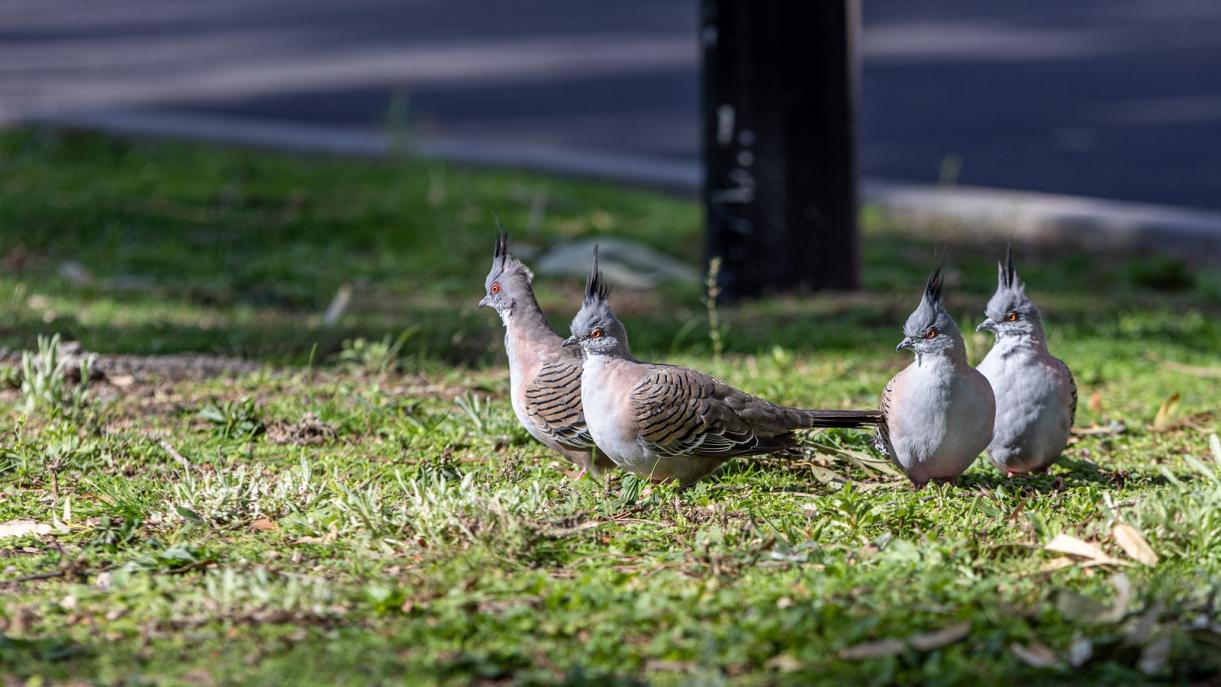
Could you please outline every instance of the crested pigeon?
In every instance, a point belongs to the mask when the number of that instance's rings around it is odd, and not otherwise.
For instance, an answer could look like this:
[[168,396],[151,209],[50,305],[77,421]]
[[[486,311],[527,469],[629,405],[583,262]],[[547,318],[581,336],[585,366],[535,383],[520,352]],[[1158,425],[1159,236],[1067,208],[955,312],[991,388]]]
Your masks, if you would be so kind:
[[988,448],[989,457],[998,468],[1010,475],[1047,469],[1060,455],[1067,443],[1076,412],[1077,390],[1072,373],[1065,363],[1050,354],[1043,329],[1040,311],[1025,293],[1025,286],[1015,270],[1010,246],[1004,264],[998,263],[998,285],[985,310],[987,317],[976,329],[993,331],[997,341],[977,369],[991,382],[996,398],[995,426],[992,441]]
[[551,328],[534,295],[532,287],[533,272],[510,253],[507,234],[498,232],[492,267],[485,280],[486,294],[478,305],[493,308],[500,316],[505,328],[505,348],[509,363],[511,405],[518,419],[532,437],[575,462],[583,472],[613,467],[614,463],[597,450],[587,428],[581,406],[581,358],[578,352],[561,345],[563,338]]
[[712,377],[687,368],[642,362],[632,356],[625,328],[612,311],[608,302],[609,288],[599,272],[596,246],[583,302],[571,325],[572,335],[563,344],[579,348],[583,354],[582,403],[592,439],[617,465],[635,474],[657,481],[677,480],[684,487],[707,475],[731,457],[789,451],[796,445],[794,430],[821,427],[856,427],[881,421],[877,411],[827,410],[803,410],[781,406],[742,392]]
[[903,329],[905,337],[895,350],[911,349],[915,354],[916,360],[890,380],[883,392],[879,407],[886,421],[878,427],[875,443],[919,488],[931,481],[954,482],[987,446],[992,437],[995,406],[992,389],[983,375],[968,364],[963,338],[955,322],[945,309],[941,298],[942,280],[939,267],[928,279],[920,304],[908,318]]

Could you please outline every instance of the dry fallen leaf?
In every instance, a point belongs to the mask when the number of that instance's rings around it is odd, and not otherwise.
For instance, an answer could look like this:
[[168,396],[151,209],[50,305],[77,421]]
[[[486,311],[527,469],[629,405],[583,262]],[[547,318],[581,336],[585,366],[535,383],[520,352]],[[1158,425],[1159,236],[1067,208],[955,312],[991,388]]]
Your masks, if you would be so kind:
[[1040,567],[1040,571],[1047,572],[1073,566],[1075,562],[1071,559],[1063,556],[1060,556],[1047,561]]
[[906,644],[902,641],[895,639],[886,639],[877,641],[861,643],[841,650],[839,654],[841,658],[848,660],[859,660],[900,655],[907,650]]
[[1140,531],[1130,525],[1118,521],[1113,528],[1112,535],[1116,542],[1127,556],[1145,565],[1152,566],[1157,564],[1158,558]]
[[1095,544],[1064,534],[1058,534],[1045,546],[1046,550],[1087,559],[1087,565],[1121,565],[1125,563],[1107,555]]
[[136,382],[134,376],[127,374],[117,374],[113,375],[107,375],[107,381],[112,385],[118,387],[127,387],[132,385]]
[[1067,659],[1070,665],[1074,667],[1079,667],[1085,664],[1093,655],[1093,644],[1091,640],[1082,637],[1078,637],[1071,643],[1067,653]]
[[1116,420],[1111,420],[1105,425],[1099,425],[1096,423],[1088,427],[1074,427],[1071,431],[1072,435],[1083,436],[1102,436],[1123,434],[1126,430],[1126,426]]
[[899,655],[910,649],[921,651],[929,651],[958,642],[970,634],[971,626],[970,621],[963,621],[934,631],[912,635],[905,640],[887,639],[862,643],[840,650],[840,657],[849,660],[859,660]]
[[1179,392],[1174,392],[1161,404],[1154,418],[1152,427],[1155,431],[1164,429],[1171,424],[1173,415],[1179,403],[1180,397]]
[[963,621],[931,632],[914,635],[908,638],[908,643],[914,648],[920,651],[930,651],[957,642],[964,638],[970,633],[971,625],[970,621]]
[[30,534],[41,535],[50,533],[53,530],[51,525],[26,519],[18,519],[0,523],[0,538],[25,536]]
[[1062,665],[1060,660],[1050,648],[1040,642],[1034,642],[1025,646],[1015,643],[1010,646],[1013,653],[1023,662],[1032,667],[1041,668],[1059,667]]
[[1169,656],[1171,643],[1169,636],[1163,636],[1153,641],[1144,648],[1137,663],[1138,668],[1144,673],[1148,675],[1164,672]]
[[1130,580],[1125,573],[1120,572],[1113,575],[1110,580],[1116,592],[1115,597],[1110,609],[1099,615],[1098,622],[1115,623],[1121,621],[1125,616],[1134,594],[1134,590]]
[[773,657],[766,662],[764,666],[782,673],[790,673],[799,670],[802,666],[801,662],[790,654],[780,654]]
[[1102,396],[1099,391],[1095,391],[1089,396],[1087,406],[1091,412],[1097,413],[1101,412],[1103,406],[1102,401]]
[[1138,646],[1146,644],[1149,640],[1157,626],[1158,621],[1164,609],[1164,603],[1159,600],[1150,605],[1130,628],[1127,633],[1126,641],[1131,645]]
[[1107,612],[1107,608],[1101,603],[1091,598],[1074,591],[1066,589],[1060,589],[1055,592],[1055,603],[1057,611],[1066,619],[1077,622],[1090,623],[1098,622],[1099,618]]

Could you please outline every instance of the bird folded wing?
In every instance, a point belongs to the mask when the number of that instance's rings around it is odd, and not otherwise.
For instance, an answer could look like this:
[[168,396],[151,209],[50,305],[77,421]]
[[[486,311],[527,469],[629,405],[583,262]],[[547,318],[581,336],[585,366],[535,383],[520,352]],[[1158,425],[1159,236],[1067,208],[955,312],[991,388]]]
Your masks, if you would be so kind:
[[561,359],[544,364],[535,378],[525,391],[525,407],[527,414],[535,423],[540,430],[561,444],[573,448],[588,449],[595,445],[588,430],[582,410],[581,391],[582,368],[579,360]]
[[1070,428],[1075,422],[1075,418],[1078,402],[1078,391],[1075,379],[1069,367],[1061,360],[1053,358],[1065,376],[1069,387],[1071,396],[1070,409]]
[[891,442],[888,424],[891,410],[894,390],[900,374],[896,374],[887,384],[881,396],[878,408],[884,420],[877,425],[874,444],[879,451],[893,462],[897,459]]
[[762,453],[788,448],[793,441],[788,433],[779,433],[774,436],[760,436],[741,413],[751,397],[695,371],[677,367],[655,366],[648,370],[632,389],[630,396],[632,415],[640,439],[654,452],[665,455],[724,457]]

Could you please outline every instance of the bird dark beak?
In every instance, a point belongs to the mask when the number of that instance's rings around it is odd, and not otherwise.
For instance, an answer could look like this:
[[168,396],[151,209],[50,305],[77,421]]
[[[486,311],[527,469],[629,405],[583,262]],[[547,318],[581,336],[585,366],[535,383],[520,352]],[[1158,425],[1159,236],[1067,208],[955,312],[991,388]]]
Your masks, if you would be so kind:
[[490,302],[491,296],[486,294],[479,302],[478,307],[486,307],[490,306]]
[[567,347],[577,345],[580,341],[579,337],[574,335],[567,338],[561,344],[562,347]]
[[905,337],[896,347],[895,351],[900,351],[906,349],[910,349],[915,343],[916,339],[912,337]]
[[997,326],[995,322],[989,318],[981,322],[976,328],[976,332],[984,331],[988,331],[995,332]]

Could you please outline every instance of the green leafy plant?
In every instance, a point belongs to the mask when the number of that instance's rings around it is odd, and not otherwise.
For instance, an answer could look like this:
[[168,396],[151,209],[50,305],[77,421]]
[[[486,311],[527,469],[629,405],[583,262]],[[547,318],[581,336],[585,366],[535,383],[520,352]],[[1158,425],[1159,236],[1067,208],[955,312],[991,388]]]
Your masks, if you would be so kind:
[[218,435],[224,438],[250,439],[264,432],[267,426],[258,416],[256,406],[253,399],[245,398],[238,401],[226,401],[219,403],[210,403],[198,411],[196,417],[214,425]]
[[337,357],[341,367],[353,374],[379,377],[401,370],[401,352],[406,343],[417,333],[417,328],[408,328],[392,339],[388,334],[379,341],[372,341],[362,338],[358,338],[344,341],[343,346]]
[[21,362],[20,388],[25,412],[30,413],[41,410],[57,413],[70,413],[81,410],[86,405],[89,383],[96,357],[93,353],[82,357],[78,360],[79,384],[73,384],[67,376],[71,366],[71,358],[61,355],[61,341],[58,333],[49,337],[39,336],[37,340],[37,351],[23,351]]

